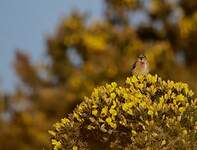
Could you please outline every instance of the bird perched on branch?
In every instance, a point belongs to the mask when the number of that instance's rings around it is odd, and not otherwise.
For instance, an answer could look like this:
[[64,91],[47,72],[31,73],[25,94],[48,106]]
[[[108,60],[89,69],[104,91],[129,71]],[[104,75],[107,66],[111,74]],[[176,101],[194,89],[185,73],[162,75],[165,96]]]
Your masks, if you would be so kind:
[[141,54],[142,55],[139,55],[135,63],[133,64],[132,69],[132,75],[145,75],[149,73],[149,64],[147,59],[145,55]]

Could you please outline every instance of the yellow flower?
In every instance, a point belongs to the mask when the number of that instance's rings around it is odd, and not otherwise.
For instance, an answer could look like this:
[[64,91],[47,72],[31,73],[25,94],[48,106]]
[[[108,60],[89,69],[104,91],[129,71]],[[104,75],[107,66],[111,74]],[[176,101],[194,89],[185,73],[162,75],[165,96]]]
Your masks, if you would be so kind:
[[168,86],[171,90],[173,88],[175,84],[173,83],[175,82],[171,81],[168,80],[167,84],[168,82]]
[[144,96],[139,92],[135,94],[135,97],[140,98],[142,98]]
[[159,103],[162,104],[164,103],[164,97],[163,96],[159,98]]
[[96,116],[98,112],[95,108],[92,112],[93,115]]
[[73,150],[78,150],[78,147],[74,145],[72,149]]
[[73,117],[77,119],[77,120],[81,122],[82,120],[79,115],[75,112],[73,113]]
[[106,121],[108,124],[109,125],[113,128],[116,129],[117,127],[118,126],[114,123],[113,123],[111,118],[109,116],[106,120]]
[[70,120],[66,118],[62,118],[64,119],[61,119],[61,122],[64,124],[66,124],[70,122]]
[[156,93],[157,89],[152,85],[146,89],[150,92],[151,95],[154,95]]
[[138,80],[136,76],[134,74],[130,79],[131,82],[134,83],[138,82]]
[[189,96],[193,96],[194,94],[192,90],[189,90],[188,94]]
[[61,148],[61,142],[54,139],[51,140],[53,146],[53,150],[57,150]]
[[126,82],[126,84],[131,84],[131,78],[127,77]]
[[185,97],[181,94],[176,97],[176,101],[184,101]]
[[101,117],[102,115],[103,117],[107,115],[108,111],[108,107],[106,105],[103,109],[102,107],[101,113]]
[[148,115],[153,116],[154,112],[152,110],[148,110]]
[[115,93],[111,93],[110,96],[111,99],[115,99],[116,95]]
[[117,102],[113,101],[113,106],[112,104],[111,108],[115,108],[117,104],[115,103]]
[[140,106],[144,108],[146,107],[147,103],[143,101],[140,103],[139,104]]
[[49,129],[48,133],[53,136],[56,136],[56,133],[54,131],[50,130]]
[[118,126],[114,123],[110,123],[109,125],[114,129],[118,128],[116,127]]
[[62,124],[58,122],[54,124],[53,127],[58,131],[61,129],[62,125]]
[[87,128],[89,130],[95,129],[95,127],[91,125],[88,125]]
[[115,109],[111,108],[110,108],[109,112],[113,115],[111,116],[116,116],[117,115],[117,111]]
[[114,89],[117,87],[117,83],[116,82],[112,82],[111,84]]
[[112,121],[112,120],[109,116],[107,119],[106,117],[106,121],[109,125]]
[[147,77],[146,77],[149,82],[154,84],[155,83],[157,82],[157,75],[153,76],[149,74],[148,73]]
[[123,93],[123,97],[124,99],[128,99],[129,97],[130,96],[126,93]]
[[179,110],[182,114],[185,110],[185,108],[184,107],[180,107]]
[[140,84],[138,84],[138,88],[141,89],[143,89],[145,85],[142,83]]

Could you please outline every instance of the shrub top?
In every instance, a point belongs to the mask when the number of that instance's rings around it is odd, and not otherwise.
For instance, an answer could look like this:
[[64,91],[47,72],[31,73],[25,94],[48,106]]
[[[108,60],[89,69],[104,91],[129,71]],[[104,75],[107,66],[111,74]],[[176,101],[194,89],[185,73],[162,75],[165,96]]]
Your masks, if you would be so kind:
[[76,108],[73,113],[64,118],[59,122],[55,123],[52,130],[48,131],[51,135],[53,149],[103,149],[161,149],[192,148],[197,147],[197,99],[193,99],[193,92],[189,89],[187,84],[181,82],[165,81],[156,75],[151,75],[149,74],[145,76],[131,76],[126,79],[125,85],[119,86],[114,82],[94,89],[90,97],[85,97],[83,101]]

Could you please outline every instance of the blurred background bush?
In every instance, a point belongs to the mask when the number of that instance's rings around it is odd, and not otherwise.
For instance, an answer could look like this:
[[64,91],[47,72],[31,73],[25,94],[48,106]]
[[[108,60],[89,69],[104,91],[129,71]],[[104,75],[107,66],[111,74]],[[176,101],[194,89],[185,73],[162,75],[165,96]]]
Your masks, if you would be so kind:
[[66,114],[72,112],[74,107],[86,96],[90,95],[93,88],[108,82],[115,81],[121,84],[127,76],[131,75],[131,65],[140,53],[145,53],[150,63],[151,71],[152,74],[156,73],[164,79],[187,82],[196,94],[197,90],[197,50],[197,0],[103,0],[103,15],[101,19],[92,21],[89,20],[89,14],[83,13],[76,10],[72,12],[69,16],[61,20],[54,35],[47,37],[46,42],[45,59],[45,63],[32,63],[30,56],[18,50],[15,55],[14,67],[20,82],[12,94],[0,93],[0,110],[1,114],[0,127],[0,149],[7,150],[12,149],[19,150],[28,149],[30,150],[46,148],[49,140],[48,130],[54,122],[61,118]]

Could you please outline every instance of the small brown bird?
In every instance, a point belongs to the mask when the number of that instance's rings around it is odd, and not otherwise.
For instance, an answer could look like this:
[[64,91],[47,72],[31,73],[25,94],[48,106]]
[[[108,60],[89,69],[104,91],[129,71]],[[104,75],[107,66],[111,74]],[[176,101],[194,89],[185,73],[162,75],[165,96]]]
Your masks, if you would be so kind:
[[147,59],[145,55],[142,54],[138,56],[137,61],[133,64],[132,69],[132,75],[138,75],[136,76],[141,75],[145,75],[149,73],[149,64]]

